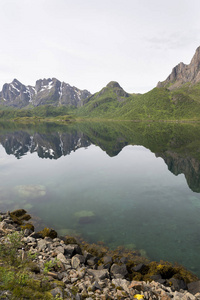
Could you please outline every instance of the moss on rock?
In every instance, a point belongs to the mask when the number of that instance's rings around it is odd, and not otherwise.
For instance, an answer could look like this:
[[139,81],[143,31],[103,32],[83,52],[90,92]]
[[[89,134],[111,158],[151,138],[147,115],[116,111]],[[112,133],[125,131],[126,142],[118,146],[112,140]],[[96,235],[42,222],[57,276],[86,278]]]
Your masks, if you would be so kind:
[[27,224],[21,225],[21,227],[23,230],[28,229],[32,231],[34,231],[34,225],[30,223],[25,223]]
[[38,232],[38,233],[42,235],[43,239],[45,237],[49,237],[53,239],[57,237],[57,232],[54,230],[50,228],[45,227],[42,231]]

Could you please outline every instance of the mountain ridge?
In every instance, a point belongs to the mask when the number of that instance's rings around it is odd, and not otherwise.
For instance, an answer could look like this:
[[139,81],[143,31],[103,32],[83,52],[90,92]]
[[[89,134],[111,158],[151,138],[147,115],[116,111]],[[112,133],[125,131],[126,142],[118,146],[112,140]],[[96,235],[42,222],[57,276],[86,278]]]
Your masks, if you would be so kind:
[[68,83],[62,82],[55,78],[49,78],[47,79],[41,79],[37,80],[35,86],[25,85],[16,79],[15,79],[10,83],[5,83],[0,94],[0,103],[5,106],[10,106],[18,108],[28,107],[32,105],[35,107],[41,105],[49,104],[54,106],[67,105],[72,105],[78,107],[83,104],[83,100],[90,96],[92,94],[86,90],[81,90],[75,87],[70,86]]
[[181,62],[173,68],[171,73],[167,78],[167,79],[161,82],[159,81],[157,85],[158,88],[163,87],[165,87],[169,89],[169,90],[173,90],[179,88],[186,83],[195,84],[199,82],[200,82],[200,47],[198,47],[191,61],[188,65]]
[[[156,87],[144,94],[129,94],[115,81],[110,82],[98,92],[92,94],[86,90],[81,90],[66,83],[60,81],[55,78],[41,79],[37,80],[35,86],[25,86],[16,79],[9,84],[4,84],[0,96],[0,118],[10,118],[33,117],[37,116],[42,117],[51,117],[69,115],[73,116],[74,119],[79,118],[98,118],[124,120],[185,120],[200,121],[200,47],[198,47],[189,65],[181,63],[174,67],[171,73],[165,81],[158,83]],[[25,108],[23,111],[18,108]],[[18,110],[12,110],[13,107]]]

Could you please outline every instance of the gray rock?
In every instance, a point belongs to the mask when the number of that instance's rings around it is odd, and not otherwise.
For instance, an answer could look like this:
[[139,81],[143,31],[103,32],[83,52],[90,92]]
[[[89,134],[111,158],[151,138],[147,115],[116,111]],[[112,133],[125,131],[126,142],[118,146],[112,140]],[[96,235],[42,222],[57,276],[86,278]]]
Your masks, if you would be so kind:
[[48,244],[49,244],[49,242],[43,239],[42,239],[38,241],[38,251],[41,251],[46,249]]
[[39,233],[34,232],[30,234],[30,237],[32,237],[36,239],[41,239],[42,237],[43,236]]
[[152,280],[157,281],[163,278],[162,277],[160,274],[156,274],[158,275],[153,275],[149,277],[152,279]]
[[111,264],[112,262],[112,257],[110,256],[104,256],[102,259],[104,264],[106,265],[107,264]]
[[28,236],[29,237],[23,238],[23,240],[24,242],[29,243],[35,243],[36,241],[36,239],[32,237]]
[[7,223],[4,219],[0,224],[0,230],[5,230],[10,229],[11,230],[15,230],[15,227],[11,224]]
[[71,262],[72,268],[77,269],[82,264],[86,261],[85,260],[84,256],[78,254],[74,256],[73,256],[71,260]]
[[100,270],[88,269],[87,271],[89,275],[92,275],[97,281],[102,280],[106,279],[104,278],[109,278],[109,275],[108,270],[104,269],[106,270]]
[[61,253],[60,252],[57,256],[57,259],[63,263],[64,264],[68,264],[69,261],[67,260],[65,256]]
[[110,271],[112,275],[116,278],[124,278],[124,275],[125,277],[128,273],[126,265],[124,264],[121,265],[113,264],[111,267]]
[[188,287],[188,291],[192,294],[195,295],[195,294],[200,292],[200,280],[198,281],[189,283],[187,286]]
[[73,255],[78,254],[82,254],[81,248],[76,244],[67,244],[69,245],[64,245],[65,253],[63,254],[70,255],[72,257]]
[[92,291],[98,290],[96,289],[102,290],[101,286],[99,285],[98,281],[95,281],[92,285]]
[[174,278],[172,278],[167,281],[170,282],[172,284],[171,287],[172,288],[177,291],[180,291],[180,289],[184,290],[187,289],[187,286],[183,280],[181,280]]
[[72,284],[78,280],[78,278],[77,277],[73,277],[72,279],[71,277],[71,282]]
[[126,292],[129,292],[129,288],[128,287],[130,284],[130,282],[125,279],[112,279],[112,283],[117,287],[118,286],[122,287]]
[[83,252],[83,256],[84,256],[86,261],[91,258],[93,257],[93,255],[86,251]]
[[78,259],[76,256],[73,256],[71,262],[72,268],[77,269],[80,265],[81,261],[80,263],[79,257]]
[[87,264],[90,266],[95,266],[97,263],[99,259],[100,258],[95,257],[91,257],[91,258],[87,260]]
[[24,232],[24,236],[27,237],[33,232],[31,229],[25,229]]
[[121,259],[120,257],[120,263],[126,264],[128,260],[126,257],[122,257]]
[[50,291],[53,297],[56,298],[56,295],[58,297],[62,297],[63,299],[63,290],[62,292],[61,288],[58,287],[54,288],[54,289]]
[[188,292],[184,293],[186,294],[183,294],[182,298],[176,298],[174,297],[175,300],[180,300],[178,299],[185,300],[196,300],[200,298],[196,298],[196,294],[195,296]]
[[142,263],[139,264],[132,268],[133,271],[138,272],[142,272],[142,271],[146,266]]
[[64,254],[65,250],[63,246],[60,246],[56,247],[54,251],[55,251],[56,255],[57,254],[61,253]]

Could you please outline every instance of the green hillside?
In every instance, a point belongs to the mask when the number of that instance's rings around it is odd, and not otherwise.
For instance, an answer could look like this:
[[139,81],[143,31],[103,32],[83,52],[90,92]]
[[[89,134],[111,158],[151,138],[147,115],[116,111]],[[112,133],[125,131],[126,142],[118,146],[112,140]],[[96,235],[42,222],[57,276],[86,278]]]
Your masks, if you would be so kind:
[[78,116],[93,118],[98,118],[132,120],[200,120],[200,83],[189,87],[188,83],[181,88],[174,91],[170,91],[165,88],[155,88],[147,93],[143,94],[126,94],[126,96],[119,97],[119,87],[118,91],[111,85],[106,87],[86,100],[84,104],[77,112]]
[[14,119],[53,118],[62,121],[66,121],[70,119],[101,119],[124,120],[161,120],[200,121],[200,83],[190,85],[192,84],[187,83],[172,91],[165,87],[157,87],[144,94],[129,94],[124,91],[117,82],[112,81],[99,92],[85,99],[82,106],[77,108],[72,106],[66,106],[41,105],[37,107],[31,107],[22,109],[0,106],[0,119]]

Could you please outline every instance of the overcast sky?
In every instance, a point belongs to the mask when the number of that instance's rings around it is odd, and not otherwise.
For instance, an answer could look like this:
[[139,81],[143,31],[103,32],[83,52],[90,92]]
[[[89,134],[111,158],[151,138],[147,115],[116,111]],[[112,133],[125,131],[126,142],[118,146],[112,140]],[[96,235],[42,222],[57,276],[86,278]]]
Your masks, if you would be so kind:
[[164,80],[171,72],[172,68],[180,62],[190,63],[196,49],[200,44],[200,0],[58,0],[0,0],[0,36],[1,40],[0,53],[0,91],[4,82],[10,82],[15,78],[27,85],[34,85],[37,79],[55,77],[60,80],[82,89],[87,89],[93,93],[98,91],[111,81],[115,80],[129,93],[139,92],[144,93],[155,87],[158,81]]

